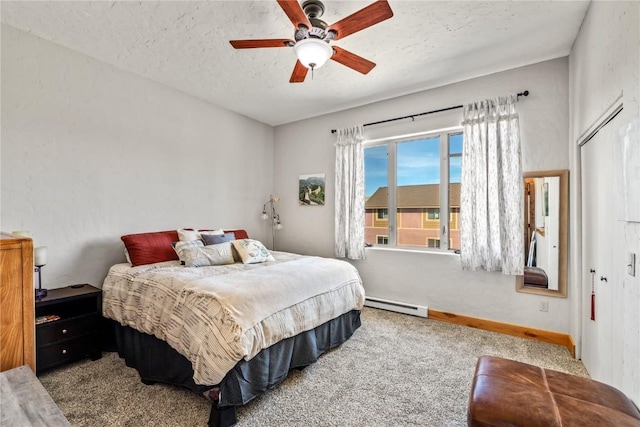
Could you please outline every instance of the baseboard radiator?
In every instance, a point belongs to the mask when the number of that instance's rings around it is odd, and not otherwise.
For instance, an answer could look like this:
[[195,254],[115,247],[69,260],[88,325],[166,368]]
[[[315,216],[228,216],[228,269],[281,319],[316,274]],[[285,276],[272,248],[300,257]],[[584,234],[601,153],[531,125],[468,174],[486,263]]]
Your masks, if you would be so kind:
[[365,306],[387,310],[426,318],[428,317],[428,308],[425,306],[419,306],[393,301],[369,297],[365,297]]

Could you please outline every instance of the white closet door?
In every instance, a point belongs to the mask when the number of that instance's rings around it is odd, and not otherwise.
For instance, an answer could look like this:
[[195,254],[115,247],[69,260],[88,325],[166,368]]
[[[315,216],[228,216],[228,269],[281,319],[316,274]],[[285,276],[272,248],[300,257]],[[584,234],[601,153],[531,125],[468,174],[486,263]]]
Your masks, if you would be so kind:
[[[613,193],[613,166],[616,122],[615,118],[596,133],[594,137],[581,147],[582,204],[583,302],[582,360],[593,379],[615,385],[613,367],[619,361],[622,343],[615,336],[614,324],[615,312],[614,301],[615,283],[613,275],[612,254],[614,242],[614,225],[615,219]],[[590,320],[592,291],[592,279],[595,292],[595,320]]]

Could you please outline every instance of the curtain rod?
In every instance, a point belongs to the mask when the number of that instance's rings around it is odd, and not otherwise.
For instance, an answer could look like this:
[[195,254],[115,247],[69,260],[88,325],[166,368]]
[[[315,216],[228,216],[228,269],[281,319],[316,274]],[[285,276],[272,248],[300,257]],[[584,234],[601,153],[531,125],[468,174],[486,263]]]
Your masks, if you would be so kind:
[[[390,122],[407,119],[409,118],[414,119],[417,117],[425,115],[447,111],[456,109],[463,108],[463,105],[456,106],[434,110],[426,112],[415,114],[389,119],[364,124],[363,127],[370,126]],[[528,96],[530,92],[527,90],[522,91],[524,92],[517,93],[517,99],[521,96]],[[337,129],[332,129],[331,132],[332,134],[337,132]]]

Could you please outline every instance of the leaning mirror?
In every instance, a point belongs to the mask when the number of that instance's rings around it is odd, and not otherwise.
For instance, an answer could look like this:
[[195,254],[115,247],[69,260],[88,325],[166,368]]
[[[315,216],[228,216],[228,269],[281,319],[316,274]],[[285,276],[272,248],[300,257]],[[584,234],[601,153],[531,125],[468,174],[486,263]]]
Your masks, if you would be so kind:
[[566,297],[567,291],[567,249],[568,193],[568,170],[555,170],[524,173],[524,224],[525,258],[524,275],[516,278],[516,290],[520,292],[560,297]]

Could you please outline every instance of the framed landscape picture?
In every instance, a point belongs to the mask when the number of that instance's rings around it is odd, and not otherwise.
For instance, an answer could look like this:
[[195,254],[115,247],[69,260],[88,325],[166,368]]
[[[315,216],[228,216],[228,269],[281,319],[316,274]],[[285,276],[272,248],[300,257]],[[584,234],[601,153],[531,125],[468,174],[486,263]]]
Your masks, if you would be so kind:
[[299,201],[300,205],[324,205],[325,201],[325,174],[308,174],[299,176]]

